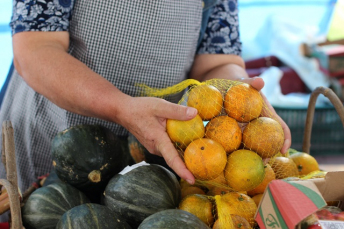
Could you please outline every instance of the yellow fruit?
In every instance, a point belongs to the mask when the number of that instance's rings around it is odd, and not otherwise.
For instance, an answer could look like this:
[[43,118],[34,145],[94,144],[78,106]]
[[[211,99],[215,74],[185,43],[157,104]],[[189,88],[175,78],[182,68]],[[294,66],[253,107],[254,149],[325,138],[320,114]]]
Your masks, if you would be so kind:
[[314,157],[304,152],[298,152],[291,155],[290,156],[290,157],[295,163],[297,167],[299,175],[306,175],[312,172],[317,171],[319,170],[319,166],[318,163]]
[[298,175],[298,170],[296,165],[292,159],[285,157],[275,157],[270,160],[269,163],[274,171],[277,180],[278,179],[284,179],[290,177],[297,177]]
[[221,144],[224,148],[227,153],[230,153],[239,148],[241,144],[242,138],[242,132],[240,127],[237,121],[234,119],[230,117],[226,116],[217,116],[209,121],[206,126],[205,129],[205,137],[213,140]]
[[265,175],[263,180],[257,187],[252,190],[250,190],[246,193],[250,196],[253,196],[259,194],[264,193],[265,190],[268,185],[271,181],[276,179],[276,178],[275,174],[273,170],[269,164],[266,164],[265,167]]
[[196,139],[203,138],[204,136],[205,130],[204,126],[203,121],[199,115],[196,115],[193,119],[185,121],[176,120],[168,119],[166,125],[166,129],[169,136],[172,142],[178,147],[182,149],[185,149],[190,143],[191,142]]
[[209,226],[210,226],[214,223],[213,204],[207,196],[203,195],[196,194],[192,194],[187,196],[183,199],[182,200],[179,205],[179,209],[192,213]]
[[261,194],[257,194],[252,197],[252,198],[256,204],[257,206],[258,207],[261,200],[263,196],[262,192]]
[[251,229],[251,227],[249,223],[244,217],[237,215],[230,215],[230,218],[222,220],[221,219],[217,219],[214,224],[212,228],[213,229]]
[[226,153],[222,146],[218,143],[210,139],[203,138],[195,140],[188,145],[184,152],[184,160],[186,166],[195,177],[196,179],[205,180],[210,180],[214,179],[220,175],[223,171],[225,167],[227,162],[227,158]]
[[271,118],[265,117],[260,117],[248,123],[243,132],[243,143],[245,148],[253,151],[260,155],[263,158],[270,158],[276,155],[281,149],[284,143],[284,132],[281,125],[278,122]]
[[245,218],[250,224],[252,228],[253,227],[255,223],[254,217],[257,210],[257,206],[253,199],[248,196],[248,195],[237,192],[230,192],[220,196],[215,196],[215,201],[217,208],[218,217],[221,218],[221,217],[225,218],[227,214],[234,215],[238,215]]
[[259,185],[263,181],[265,174],[264,164],[262,159],[259,155],[252,151],[243,149],[235,151],[228,155],[227,163],[225,169],[224,175],[227,181],[228,185],[236,191],[248,191],[253,189]]
[[196,108],[198,111],[198,113],[203,120],[209,120],[214,117],[220,114],[221,111],[223,106],[223,98],[221,92],[215,87],[211,85],[203,84],[201,84],[191,89],[188,96],[187,104],[188,106]]
[[248,84],[243,83],[241,84],[235,85],[229,88],[225,95],[224,100],[224,104],[225,112],[231,117],[235,119],[239,122],[248,122],[260,116],[263,106],[263,99],[259,92],[254,88]]

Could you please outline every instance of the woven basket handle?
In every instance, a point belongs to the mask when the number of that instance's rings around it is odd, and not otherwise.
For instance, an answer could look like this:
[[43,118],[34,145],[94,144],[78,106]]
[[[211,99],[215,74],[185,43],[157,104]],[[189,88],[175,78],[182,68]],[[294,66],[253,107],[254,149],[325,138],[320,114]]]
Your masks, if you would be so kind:
[[16,166],[15,152],[14,137],[14,131],[12,125],[10,121],[4,121],[2,125],[2,157],[5,162],[6,171],[7,175],[7,179],[0,179],[0,184],[6,188],[8,194],[11,213],[12,220],[11,221],[11,229],[19,229],[23,228],[21,216],[20,201],[18,189],[17,173]]
[[306,120],[304,133],[303,144],[303,152],[310,153],[310,146],[311,138],[312,126],[314,117],[315,107],[316,101],[320,93],[327,97],[331,102],[334,106],[339,116],[344,128],[344,108],[343,104],[336,94],[330,89],[325,87],[317,87],[311,94],[307,111],[307,115]]

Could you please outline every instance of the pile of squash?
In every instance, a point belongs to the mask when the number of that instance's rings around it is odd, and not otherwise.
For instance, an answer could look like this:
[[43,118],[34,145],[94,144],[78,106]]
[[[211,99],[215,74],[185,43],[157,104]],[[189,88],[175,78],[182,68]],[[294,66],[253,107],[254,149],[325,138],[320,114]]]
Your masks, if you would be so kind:
[[144,163],[134,164],[126,148],[128,143],[115,135],[107,128],[95,125],[78,125],[65,130],[57,134],[53,140],[51,150],[54,169],[43,186],[32,193],[22,208],[22,216],[24,227],[30,229],[55,228],[59,229],[118,228],[201,228],[209,228],[201,220],[191,213],[177,209],[181,199],[181,189],[177,177],[169,170],[159,165]]

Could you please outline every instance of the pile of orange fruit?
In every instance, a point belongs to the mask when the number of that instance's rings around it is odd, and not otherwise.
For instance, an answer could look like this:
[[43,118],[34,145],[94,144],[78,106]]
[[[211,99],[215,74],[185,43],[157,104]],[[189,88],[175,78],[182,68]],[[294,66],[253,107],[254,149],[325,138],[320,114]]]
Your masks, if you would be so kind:
[[[290,177],[298,177],[320,169],[314,158],[308,154],[299,152],[289,156],[279,154],[284,142],[284,133],[280,123],[271,117],[266,117],[268,113],[262,96],[255,88],[245,83],[233,82],[225,87],[217,87],[205,82],[190,89],[186,96],[186,105],[198,109],[198,115],[189,121],[167,120],[167,132],[175,147],[180,151],[187,168],[191,171],[197,180],[196,185],[189,185],[185,182],[181,183],[183,200],[180,204],[180,209],[186,210],[196,215],[212,228],[231,228],[227,225],[230,224],[235,228],[236,222],[240,222],[241,228],[249,228],[254,226],[254,213],[269,182],[275,179],[282,179]],[[222,222],[217,222],[222,213],[231,215],[229,223],[224,227]]]

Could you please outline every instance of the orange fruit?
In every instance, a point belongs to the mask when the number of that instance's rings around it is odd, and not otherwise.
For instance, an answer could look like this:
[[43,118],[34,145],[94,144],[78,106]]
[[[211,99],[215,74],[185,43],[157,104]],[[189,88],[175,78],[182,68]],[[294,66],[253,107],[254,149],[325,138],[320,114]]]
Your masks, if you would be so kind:
[[191,194],[182,199],[180,203],[178,208],[185,211],[192,213],[209,226],[210,226],[214,223],[213,204],[212,202],[207,196],[198,194]]
[[228,219],[223,220],[219,219],[216,220],[212,228],[213,229],[251,229],[251,227],[249,223],[244,217],[237,215],[230,215],[230,219],[226,220]]
[[319,166],[318,163],[314,157],[304,152],[298,152],[293,154],[288,158],[291,158],[295,163],[297,167],[300,176],[301,175],[306,175],[314,171],[318,171],[319,170]]
[[258,207],[263,195],[262,192],[261,194],[257,194],[252,197],[252,198],[256,204],[257,206]]
[[265,174],[264,164],[262,159],[259,155],[254,152],[249,150],[242,149],[233,152],[228,155],[227,162],[224,172],[224,175],[227,181],[228,185],[236,191],[246,191],[254,189],[256,187],[263,181]]
[[200,187],[194,186],[187,186],[189,187],[182,188],[181,191],[181,197],[182,199],[188,195],[193,194],[201,194],[205,195],[205,192]]
[[233,151],[238,149],[240,147],[242,139],[242,132],[240,127],[237,121],[234,119],[230,117],[226,116],[217,116],[209,121],[205,127],[205,137],[213,140],[221,144],[224,148],[227,153],[233,152]]
[[193,107],[197,109],[200,116],[203,120],[209,120],[214,117],[220,114],[221,111],[223,106],[223,98],[221,92],[215,87],[211,85],[204,84],[200,84],[200,85],[193,87],[190,91],[187,100],[187,106]]
[[195,177],[196,179],[205,180],[210,180],[214,179],[220,175],[223,171],[225,167],[227,162],[227,158],[226,153],[223,147],[218,143],[210,139],[204,138],[200,139],[197,139],[190,143],[184,152],[184,159],[186,166]]
[[203,138],[204,136],[205,130],[204,126],[203,121],[199,115],[196,115],[193,119],[185,121],[178,120],[168,119],[166,123],[166,129],[169,136],[172,142],[178,147],[182,149],[185,149],[187,145],[191,142],[196,139]]
[[242,193],[236,192],[230,192],[223,195],[221,195],[215,196],[215,201],[218,217],[219,219],[223,218],[225,219],[227,214],[234,215],[238,215],[245,218],[253,228],[255,221],[254,217],[257,210],[257,206],[253,199],[247,195]]
[[265,190],[268,185],[271,181],[276,179],[276,178],[275,174],[273,170],[269,164],[266,164],[265,167],[265,175],[263,180],[257,187],[253,189],[248,191],[247,193],[249,196],[253,196],[259,194],[264,193]]
[[284,132],[280,123],[273,119],[268,117],[260,117],[247,124],[243,132],[243,139],[242,141],[246,149],[250,149],[258,154],[263,158],[268,158],[272,157],[278,153],[282,147],[284,143]]
[[235,119],[239,122],[247,122],[260,116],[263,106],[263,99],[259,92],[254,88],[248,84],[244,83],[232,86],[227,90],[227,91],[224,97],[224,104],[225,112],[231,117]]
[[277,180],[278,179],[282,179],[290,177],[297,177],[298,175],[298,170],[296,165],[292,159],[285,157],[276,157],[269,160],[269,163],[274,171]]

